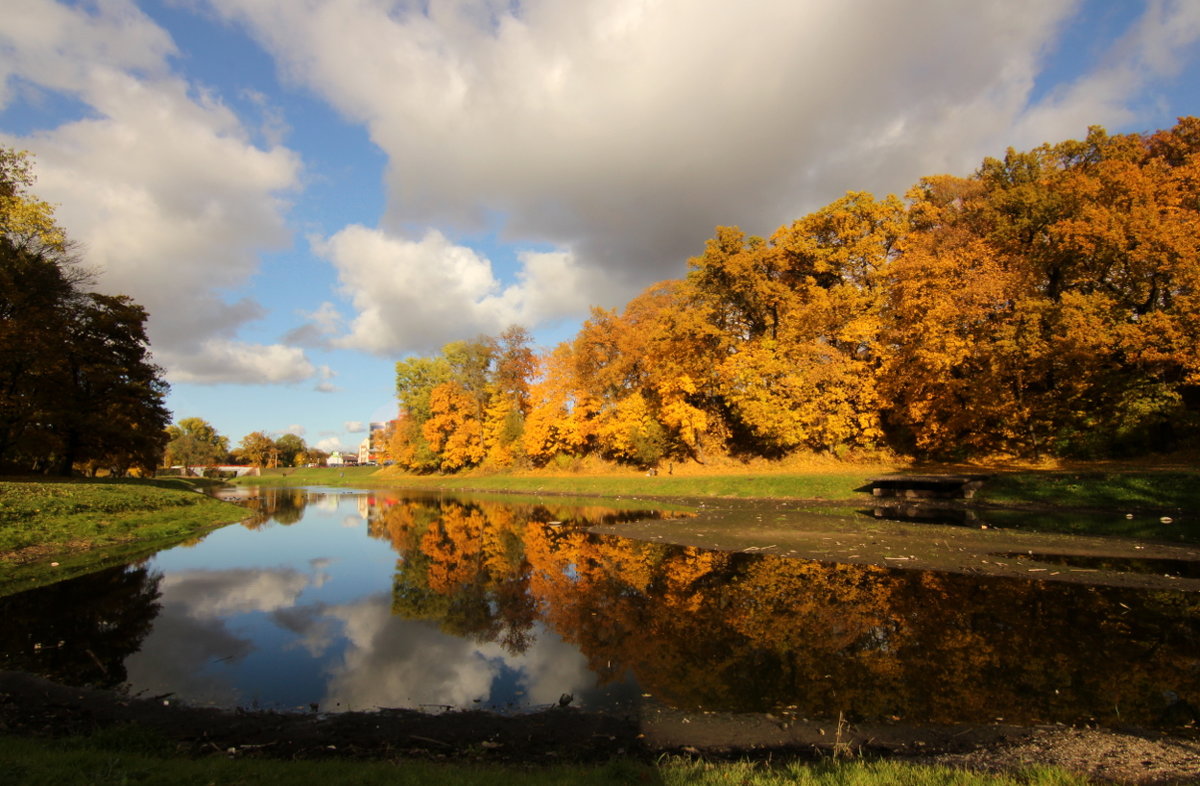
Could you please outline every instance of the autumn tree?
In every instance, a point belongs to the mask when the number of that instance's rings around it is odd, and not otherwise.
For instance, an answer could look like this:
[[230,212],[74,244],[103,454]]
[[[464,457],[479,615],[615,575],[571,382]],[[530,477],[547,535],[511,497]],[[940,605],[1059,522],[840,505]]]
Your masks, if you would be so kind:
[[236,454],[243,462],[259,468],[276,466],[279,453],[274,441],[265,432],[255,431],[246,435],[241,439]]
[[1198,262],[1194,122],[1184,119],[1173,131],[1112,137],[1094,127],[1083,142],[1072,140],[987,160],[972,179],[926,178],[911,194],[915,227],[889,296],[889,337],[894,353],[881,383],[893,396],[889,419],[913,448],[936,454],[965,450],[1090,455],[1168,448],[1195,437],[1197,417],[1187,403],[1195,390],[1194,339],[1198,316],[1194,296]]
[[540,360],[540,377],[531,387],[531,410],[525,419],[521,442],[524,453],[537,465],[543,465],[559,455],[580,457],[590,449],[594,435],[596,414],[599,406],[599,400],[581,390],[576,378],[575,347],[565,341]]
[[[1176,448],[1200,439],[1200,120],[1183,117],[1174,128],[1147,135],[1111,135],[1095,127],[1085,137],[985,159],[971,176],[934,175],[923,178],[901,199],[854,191],[762,238],[733,227],[718,227],[681,279],[653,284],[621,309],[594,309],[573,340],[538,358],[535,373],[523,331],[448,345],[438,357],[404,360],[397,368],[397,390],[405,412],[394,442],[407,467],[424,469],[526,460],[535,464],[591,453],[639,467],[719,453],[775,457],[799,450],[831,452],[887,447],[924,456],[959,458],[983,454],[1099,456]],[[435,389],[443,409],[428,430]]]
[[436,357],[415,357],[397,363],[397,395],[401,412],[388,441],[388,457],[402,467],[416,471],[453,471],[488,461],[497,466],[507,465],[525,456],[521,439],[525,418],[531,408],[530,389],[536,361],[527,330],[513,325],[495,339],[486,336],[447,344]]
[[422,435],[432,451],[439,456],[441,470],[453,471],[479,463],[485,456],[481,417],[478,398],[456,381],[450,381],[435,387],[430,394],[430,416],[422,426]]
[[151,360],[145,332],[146,312],[129,298],[88,291],[92,281],[71,252],[63,231],[54,223],[52,207],[28,194],[34,178],[27,154],[0,149],[0,405],[0,466],[25,471],[46,471],[69,475],[75,468],[94,473],[102,469],[121,475],[135,467],[150,473],[157,466],[166,440],[163,433],[170,417],[163,404],[167,389],[161,370]]
[[820,450],[876,446],[883,435],[878,422],[879,403],[874,381],[879,356],[878,336],[886,273],[908,228],[904,205],[892,196],[880,201],[865,192],[853,192],[826,207],[776,231],[768,241],[746,236],[735,228],[720,227],[701,255],[693,259],[686,283],[693,307],[716,331],[708,356],[715,372],[714,394],[720,398],[735,450],[776,455],[799,447]]

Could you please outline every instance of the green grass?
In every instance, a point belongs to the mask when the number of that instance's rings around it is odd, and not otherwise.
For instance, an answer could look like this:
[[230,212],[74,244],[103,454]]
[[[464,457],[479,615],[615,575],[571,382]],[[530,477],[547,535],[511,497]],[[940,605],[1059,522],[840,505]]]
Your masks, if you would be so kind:
[[997,504],[1035,503],[1063,507],[1100,508],[1121,511],[1145,510],[1200,509],[1200,472],[1157,471],[1153,472],[1034,472],[998,474],[986,483],[975,498],[979,501]]
[[[535,494],[560,494],[589,497],[699,498],[788,499],[847,501],[865,499],[861,489],[880,472],[878,468],[812,472],[750,472],[704,475],[582,474],[518,474],[415,475],[369,467],[269,470],[260,477],[239,478],[235,483],[253,485],[319,485],[404,488],[428,490]],[[1088,508],[1128,511],[1200,509],[1200,471],[1113,471],[1079,472],[1034,471],[996,473],[976,495],[976,501],[996,505],[1034,504],[1062,508]],[[934,474],[928,469],[922,469],[921,474]]]
[[168,744],[148,734],[131,734],[123,730],[110,730],[94,737],[53,740],[0,736],[0,757],[6,782],[25,786],[89,784],[173,784],[205,786],[212,784],[268,784],[306,786],[315,783],[331,786],[342,784],[445,784],[467,786],[502,783],[554,786],[573,784],[632,784],[772,786],[786,784],[805,786],[1083,786],[1090,782],[1059,770],[1040,768],[1013,775],[992,775],[882,761],[756,763],[752,762],[712,763],[667,757],[654,764],[622,759],[595,766],[566,765],[512,766],[411,761],[388,762],[336,761],[283,761],[226,755],[191,758],[172,755]]
[[195,492],[198,482],[182,480],[38,480],[0,480],[0,570],[6,574],[15,561],[14,554],[24,549],[36,548],[38,560],[53,559],[55,554],[68,554],[107,546],[185,537],[221,524],[231,523],[246,518],[249,513],[243,508]]
[[274,469],[266,469],[261,476],[246,475],[230,480],[232,484],[252,486],[291,486],[314,485],[341,486],[386,485],[381,483],[377,483],[372,478],[380,468],[372,466],[342,468],[330,467]]
[[241,485],[311,485],[365,486],[430,490],[502,492],[526,494],[562,494],[587,497],[611,497],[622,496],[684,498],[689,497],[770,498],[849,500],[862,496],[856,490],[866,483],[872,473],[854,470],[835,473],[733,473],[725,475],[663,475],[649,476],[640,474],[558,475],[412,475],[381,471],[374,467],[356,467],[347,469],[321,468],[287,470],[287,476],[278,471],[271,471],[260,476],[239,478],[235,482]]

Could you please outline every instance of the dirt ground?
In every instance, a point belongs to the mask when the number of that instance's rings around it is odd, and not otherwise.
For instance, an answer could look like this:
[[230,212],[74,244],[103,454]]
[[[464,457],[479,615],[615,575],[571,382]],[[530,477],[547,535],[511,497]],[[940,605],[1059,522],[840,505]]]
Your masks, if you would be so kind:
[[297,759],[331,758],[464,760],[523,764],[601,762],[618,756],[651,760],[666,752],[717,759],[748,758],[779,760],[786,757],[879,756],[1003,773],[1036,764],[1054,764],[1103,782],[1137,784],[1200,783],[1200,729],[1183,729],[1176,733],[1048,727],[874,727],[790,722],[768,715],[695,714],[660,708],[623,716],[558,708],[538,713],[505,716],[484,712],[423,713],[407,710],[386,710],[374,713],[298,714],[226,711],[177,705],[168,698],[131,698],[112,691],[68,687],[18,672],[0,672],[0,733],[37,736],[87,734],[106,727],[132,724],[157,731],[186,755],[210,754]]

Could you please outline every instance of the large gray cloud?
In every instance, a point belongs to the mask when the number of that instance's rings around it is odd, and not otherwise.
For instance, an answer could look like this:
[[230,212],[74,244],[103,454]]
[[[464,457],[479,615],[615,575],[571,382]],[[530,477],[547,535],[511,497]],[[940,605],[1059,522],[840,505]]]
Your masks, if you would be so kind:
[[[155,351],[177,381],[288,381],[317,376],[328,391],[332,372],[316,368],[297,345],[358,348],[385,355],[429,348],[517,321],[531,327],[585,315],[588,304],[615,306],[653,280],[678,276],[718,223],[764,234],[850,190],[901,191],[922,174],[970,171],[984,155],[1083,134],[1088,124],[1129,125],[1154,98],[1147,88],[1195,56],[1200,31],[1200,3],[1166,0],[1146,2],[1139,20],[1077,80],[1030,98],[1062,31],[1087,7],[1078,0],[996,0],[883,3],[872,0],[523,0],[189,0],[250,32],[275,59],[286,84],[315,93],[367,132],[387,157],[388,211],[379,226],[350,225],[310,243],[334,267],[351,314],[328,302],[282,344],[260,345],[238,340],[240,328],[263,314],[259,303],[231,297],[257,269],[259,252],[288,242],[283,198],[300,186],[300,160],[274,140],[259,146],[223,99],[173,73],[175,44],[129,0],[66,7],[48,0],[10,0],[0,28],[0,107],[32,89],[70,94],[89,109],[89,117],[24,139],[0,138],[39,152],[40,195],[63,205],[61,217],[112,286],[149,306]],[[515,278],[461,240],[483,228],[522,249]],[[264,106],[268,127],[282,123]]]
[[[729,2],[725,0],[574,0],[388,2],[384,0],[208,0],[225,18],[241,22],[275,55],[287,79],[314,90],[352,120],[363,123],[389,158],[390,208],[381,228],[349,227],[324,246],[358,312],[342,343],[386,353],[440,339],[438,312],[411,293],[437,291],[467,330],[510,317],[538,318],[547,287],[522,279],[512,292],[493,281],[490,261],[469,256],[421,227],[476,229],[500,215],[507,239],[554,244],[574,277],[604,283],[585,288],[592,300],[608,306],[655,279],[678,276],[718,223],[765,233],[851,190],[901,191],[923,174],[970,171],[986,153],[1082,134],[1087,124],[1128,122],[1130,102],[1150,79],[1170,71],[1175,55],[1196,42],[1200,5],[1150,2],[1144,17],[1097,70],[1034,105],[1029,100],[1045,56],[1080,3],[1070,0],[887,3],[859,0]],[[440,278],[465,265],[476,289],[432,288]]]

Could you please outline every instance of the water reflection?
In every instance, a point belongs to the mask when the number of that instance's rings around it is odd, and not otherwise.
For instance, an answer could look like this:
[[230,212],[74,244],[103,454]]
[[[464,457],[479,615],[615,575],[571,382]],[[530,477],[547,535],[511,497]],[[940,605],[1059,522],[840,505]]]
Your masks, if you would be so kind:
[[114,687],[126,681],[125,658],[137,651],[150,630],[160,607],[160,577],[140,565],[107,569],[39,589],[0,599],[0,669],[26,671],[68,683]]
[[225,527],[192,548],[165,551],[150,562],[2,600],[4,666],[107,685],[126,681],[133,693],[170,694],[194,703],[334,710],[393,706],[525,708],[550,705],[568,693],[575,705],[593,708],[634,703],[644,694],[681,709],[790,712],[807,717],[935,723],[995,721],[1169,725],[1189,722],[1200,703],[1200,594],[911,570],[722,551],[592,533],[599,525],[666,514],[558,504],[522,504],[407,494],[285,489],[259,492],[260,519],[251,527]]
[[372,535],[388,538],[402,557],[396,572],[393,608],[400,615],[438,620],[443,630],[519,651],[532,637],[535,620],[578,646],[601,681],[632,672],[642,688],[676,707],[752,711],[792,708],[806,716],[932,722],[959,721],[1161,723],[1180,695],[1200,705],[1200,598],[1196,595],[828,563],[764,555],[725,553],[590,534],[581,529],[533,520],[513,508],[464,503],[411,500],[386,510],[372,526]]

